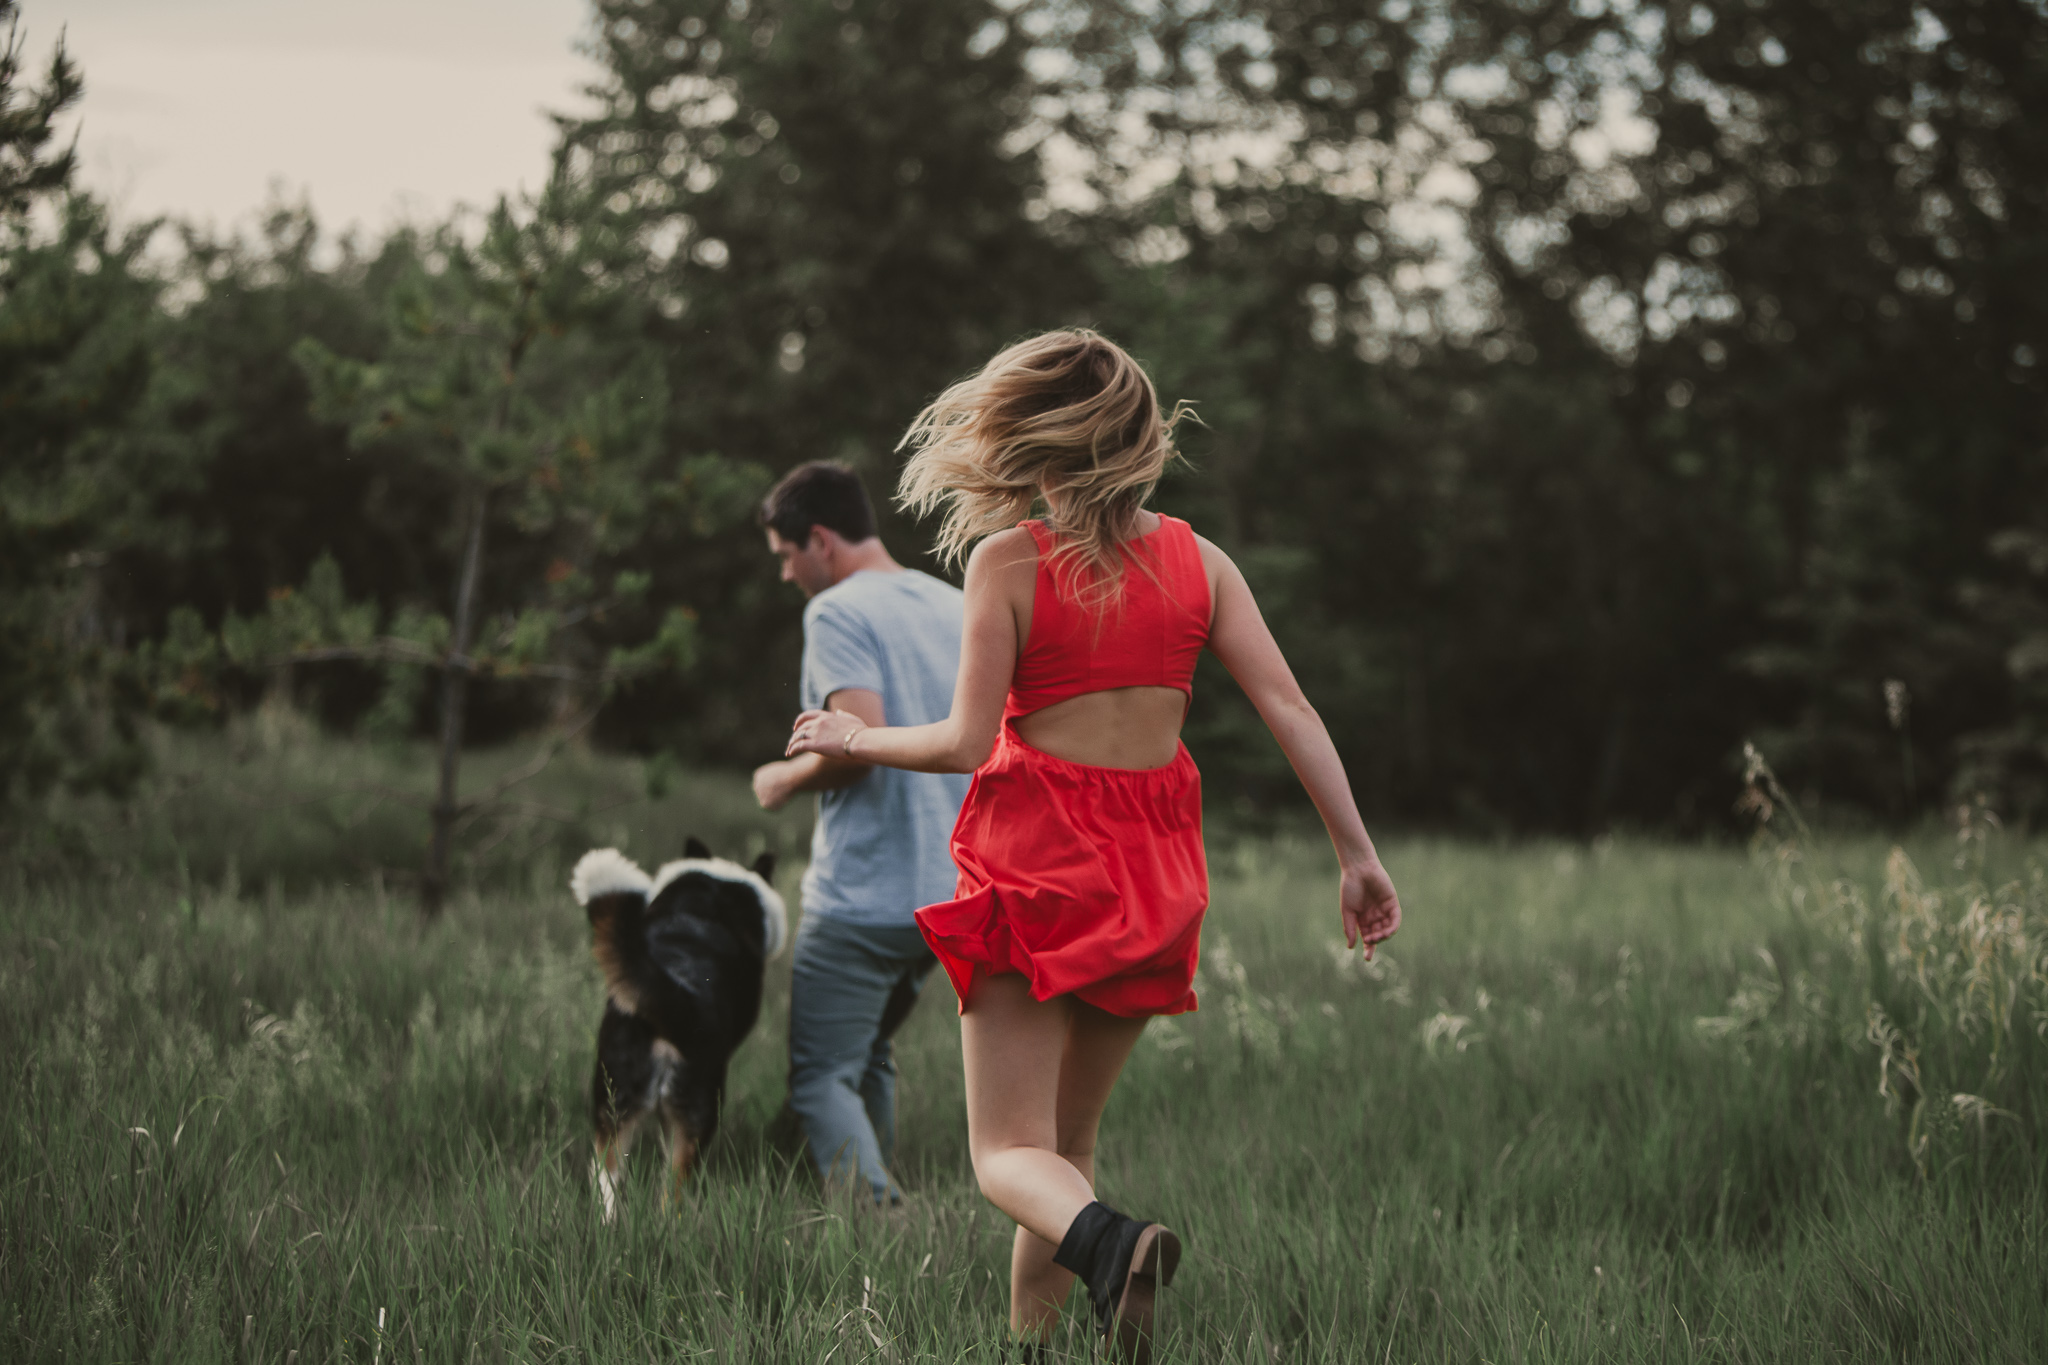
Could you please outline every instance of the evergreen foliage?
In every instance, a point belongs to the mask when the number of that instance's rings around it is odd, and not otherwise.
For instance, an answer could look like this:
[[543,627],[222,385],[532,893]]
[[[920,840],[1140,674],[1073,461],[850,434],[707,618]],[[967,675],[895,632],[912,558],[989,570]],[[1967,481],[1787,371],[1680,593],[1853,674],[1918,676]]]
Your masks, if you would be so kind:
[[449,593],[453,612],[401,611],[384,637],[372,640],[373,607],[346,608],[333,560],[316,564],[303,611],[279,594],[261,622],[229,622],[228,649],[243,662],[285,663],[375,659],[393,667],[384,711],[403,711],[423,666],[440,673],[440,775],[422,891],[429,910],[445,897],[455,824],[474,809],[457,798],[470,678],[479,673],[554,681],[553,723],[580,730],[621,673],[689,666],[696,653],[693,612],[672,606],[645,642],[603,647],[619,623],[643,614],[649,575],[617,562],[640,549],[653,509],[666,502],[708,512],[687,480],[717,483],[729,473],[714,456],[675,462],[658,439],[667,398],[660,370],[639,334],[640,298],[618,223],[560,177],[524,212],[500,200],[473,244],[451,226],[420,243],[389,299],[385,342],[376,360],[344,358],[308,337],[295,352],[312,383],[314,413],[347,426],[352,445],[385,449],[439,485],[455,515],[446,536],[459,567]]
[[24,40],[19,27],[17,0],[0,0],[0,21],[7,24],[7,35],[0,47],[0,219],[25,211],[36,196],[57,191],[67,185],[75,164],[75,146],[51,153],[57,118],[81,99],[84,81],[60,40],[54,47],[40,87],[31,89],[21,85]]
[[[637,226],[658,315],[649,323],[674,395],[665,434],[675,449],[759,462],[777,473],[806,459],[841,458],[862,471],[898,555],[919,558],[922,534],[889,513],[897,442],[909,419],[932,395],[1021,333],[1070,321],[1090,292],[1077,252],[1049,238],[1031,216],[1045,189],[1037,159],[1010,151],[1035,93],[1019,39],[972,43],[1004,11],[985,0],[900,0],[856,7],[819,0],[734,5],[703,0],[598,5],[599,52],[610,74],[595,115],[563,124],[571,170]],[[747,762],[794,711],[798,615],[750,523],[723,537],[675,536],[651,569],[658,583],[687,583],[712,648],[683,693],[627,694],[612,714],[613,734],[700,760]]]
[[0,805],[47,790],[53,783],[120,791],[133,780],[143,759],[132,729],[139,702],[127,647],[133,640],[107,589],[106,570],[114,553],[152,538],[159,529],[150,514],[150,492],[170,471],[150,457],[148,433],[137,428],[155,370],[148,338],[158,290],[136,267],[150,229],[116,230],[96,204],[73,196],[55,204],[56,226],[46,237],[33,232],[23,218],[0,218],[0,519]]
[[[94,622],[122,669],[155,640],[135,703],[214,713],[281,683],[271,666],[199,669],[191,622],[264,621],[324,556],[376,615],[372,658],[292,668],[289,687],[335,727],[429,728],[433,708],[391,679],[452,657],[467,527],[483,527],[472,726],[491,740],[581,712],[565,669],[616,683],[595,732],[604,743],[735,765],[770,752],[793,707],[798,614],[743,513],[766,478],[804,458],[849,458],[886,495],[899,432],[926,398],[1022,332],[1080,321],[1122,338],[1204,420],[1160,498],[1241,559],[1377,818],[1585,832],[1625,821],[1703,828],[1726,820],[1744,738],[1755,737],[1801,796],[1895,820],[1974,791],[2026,819],[2048,792],[2038,539],[2048,524],[2048,134],[2048,21],[2037,0],[1945,6],[1440,0],[1215,0],[1200,7],[807,0],[609,0],[596,8],[594,105],[561,121],[560,180],[533,213],[325,247],[305,214],[281,209],[252,242],[183,234],[175,265],[143,270],[138,248],[81,200],[61,228],[9,229],[3,410],[10,649]],[[1219,800],[1258,814],[1292,788],[1278,757],[1226,682],[1205,676],[1190,727]],[[663,633],[696,663],[632,680],[612,657]],[[102,392],[82,411],[32,394],[84,365]],[[77,80],[54,74],[7,110],[61,108]],[[34,682],[12,669],[7,734],[25,734]],[[884,513],[891,548],[916,560],[923,532]],[[578,484],[577,435],[605,454]],[[546,312],[575,275],[574,317]]]

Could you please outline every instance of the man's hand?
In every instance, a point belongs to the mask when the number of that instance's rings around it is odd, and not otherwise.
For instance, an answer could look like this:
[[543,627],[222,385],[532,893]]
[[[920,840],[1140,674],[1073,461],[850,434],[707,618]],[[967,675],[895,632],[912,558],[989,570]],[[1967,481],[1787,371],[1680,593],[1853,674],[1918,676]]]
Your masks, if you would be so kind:
[[[763,810],[776,811],[798,794],[841,789],[863,780],[872,769],[869,764],[843,758],[836,754],[807,754],[764,764],[754,771],[752,781],[754,793]],[[884,724],[884,708],[879,694],[863,689],[837,689],[825,700],[828,709],[843,711],[871,726]]]
[[796,781],[798,765],[792,761],[782,760],[764,764],[754,771],[752,781],[754,795],[762,808],[768,811],[777,811],[797,793]]
[[[841,789],[863,780],[871,770],[870,764],[845,759],[836,754],[807,754],[761,765],[753,774],[753,791],[764,810],[776,811],[798,794]],[[827,709],[844,712],[873,727],[886,723],[881,697],[870,690],[837,689],[825,700]]]

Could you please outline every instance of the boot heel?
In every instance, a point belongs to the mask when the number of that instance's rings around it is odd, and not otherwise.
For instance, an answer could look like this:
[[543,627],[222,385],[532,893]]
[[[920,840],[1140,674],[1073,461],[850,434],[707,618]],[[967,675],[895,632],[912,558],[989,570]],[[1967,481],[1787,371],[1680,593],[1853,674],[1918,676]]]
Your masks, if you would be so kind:
[[1170,1284],[1179,1262],[1182,1248],[1178,1236],[1160,1224],[1146,1225],[1133,1248],[1130,1264],[1109,1332],[1119,1360],[1132,1365],[1149,1365],[1159,1317],[1158,1290]]
[[1158,1258],[1157,1283],[1162,1288],[1170,1287],[1182,1254],[1182,1245],[1178,1235],[1161,1226],[1157,1240]]

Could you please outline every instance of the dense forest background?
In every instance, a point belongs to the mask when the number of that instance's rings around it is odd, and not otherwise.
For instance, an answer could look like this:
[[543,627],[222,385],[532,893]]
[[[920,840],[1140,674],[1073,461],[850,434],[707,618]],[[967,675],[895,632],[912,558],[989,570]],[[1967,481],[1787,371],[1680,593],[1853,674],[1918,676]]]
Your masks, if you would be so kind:
[[[1757,741],[1797,793],[1891,822],[1982,791],[2012,820],[2038,820],[2048,787],[2048,5],[2041,0],[1570,0],[601,0],[592,32],[605,77],[561,131],[546,193],[372,240],[333,236],[288,203],[247,238],[114,219],[75,183],[52,124],[80,98],[77,70],[14,39],[0,75],[0,774],[18,804],[60,785],[119,791],[143,770],[143,718],[203,727],[275,695],[367,740],[441,733],[475,745],[542,730],[691,764],[748,765],[775,753],[794,706],[800,611],[753,527],[752,506],[776,473],[809,457],[848,459],[885,495],[901,430],[927,397],[1024,332],[1082,322],[1120,339],[1202,417],[1158,501],[1237,555],[1348,763],[1369,818],[1482,830],[1710,829],[1730,818],[1744,739]],[[1216,802],[1253,812],[1295,799],[1281,759],[1224,677],[1204,675],[1190,734]],[[890,548],[919,563],[927,531],[891,517]]]

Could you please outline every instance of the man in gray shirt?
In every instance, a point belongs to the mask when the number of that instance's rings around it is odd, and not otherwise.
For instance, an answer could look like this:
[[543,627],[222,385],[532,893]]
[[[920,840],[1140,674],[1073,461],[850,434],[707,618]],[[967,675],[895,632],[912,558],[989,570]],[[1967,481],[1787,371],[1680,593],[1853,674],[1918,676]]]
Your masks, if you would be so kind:
[[[894,1065],[890,1037],[909,1012],[935,960],[914,923],[915,910],[953,896],[957,875],[950,853],[950,835],[970,779],[964,775],[917,774],[814,754],[764,765],[754,772],[754,791],[763,808],[775,811],[800,791],[819,794],[810,864],[802,882],[803,920],[795,941],[790,1022],[790,1099],[822,1178],[869,1188],[879,1204],[901,1198],[888,1170],[894,1143]],[[806,593],[801,706],[849,711],[871,725],[914,725],[943,720],[950,712],[961,642],[962,594],[943,581],[895,563],[876,533],[873,509],[857,476],[843,465],[815,461],[792,470],[765,498],[760,516],[783,576]]]

